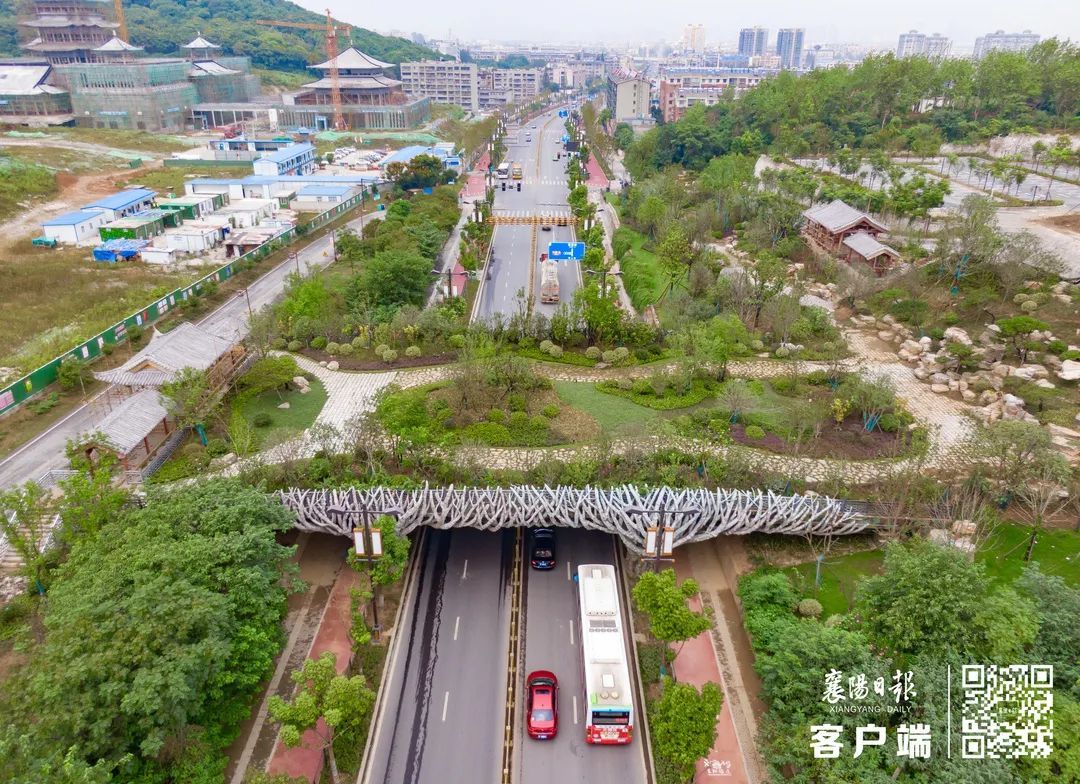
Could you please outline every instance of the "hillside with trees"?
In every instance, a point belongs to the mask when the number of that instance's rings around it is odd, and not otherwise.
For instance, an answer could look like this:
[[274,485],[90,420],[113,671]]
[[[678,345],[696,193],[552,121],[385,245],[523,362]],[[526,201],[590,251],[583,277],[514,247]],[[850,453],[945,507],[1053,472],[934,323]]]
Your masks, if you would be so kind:
[[[222,47],[225,55],[249,56],[256,68],[284,71],[300,71],[325,57],[325,43],[321,32],[255,25],[253,21],[261,19],[316,23],[325,22],[325,16],[307,10],[287,0],[236,0],[230,3],[219,0],[125,0],[124,5],[131,42],[144,47],[149,55],[177,54],[180,46],[201,33]],[[438,53],[402,38],[384,36],[364,28],[353,28],[349,43],[377,58],[396,64],[406,61],[441,57]],[[0,55],[19,55],[15,22],[18,12],[17,0],[0,0]]]
[[944,142],[975,142],[1010,133],[1074,128],[1080,108],[1080,47],[1051,38],[1026,53],[995,52],[978,61],[954,59],[937,62],[922,58],[897,59],[891,54],[868,58],[854,68],[819,69],[799,77],[788,71],[767,80],[738,99],[707,108],[694,106],[679,122],[663,124],[641,136],[627,151],[626,165],[636,177],[674,163],[699,171],[713,158],[730,153],[753,154],[765,151],[791,156],[826,153],[847,147],[895,153],[909,151],[918,155],[934,154]]

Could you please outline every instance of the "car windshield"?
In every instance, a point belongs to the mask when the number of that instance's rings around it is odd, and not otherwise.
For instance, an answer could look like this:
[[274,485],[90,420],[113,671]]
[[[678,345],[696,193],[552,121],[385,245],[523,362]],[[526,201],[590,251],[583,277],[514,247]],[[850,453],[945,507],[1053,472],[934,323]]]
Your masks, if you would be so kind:
[[532,712],[532,721],[535,723],[551,722],[553,719],[553,711],[546,709],[537,709]]
[[552,557],[552,551],[549,549],[543,548],[539,548],[534,550],[534,557],[539,558],[548,558]]

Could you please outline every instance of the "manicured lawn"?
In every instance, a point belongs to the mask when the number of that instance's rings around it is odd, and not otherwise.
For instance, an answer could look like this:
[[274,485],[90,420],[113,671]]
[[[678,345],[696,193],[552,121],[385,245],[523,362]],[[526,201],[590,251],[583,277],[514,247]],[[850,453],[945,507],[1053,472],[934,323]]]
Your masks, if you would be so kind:
[[643,247],[647,239],[646,236],[624,226],[619,230],[631,238],[630,248],[620,261],[620,268],[623,273],[623,282],[634,306],[639,311],[658,300],[664,293],[667,283],[660,267],[658,257]]
[[[1010,583],[1019,576],[1025,564],[1023,558],[1030,534],[1030,529],[1022,525],[1009,524],[999,526],[977,555],[977,560],[986,565],[988,574],[1003,582]],[[1038,562],[1043,572],[1060,576],[1072,585],[1080,585],[1080,532],[1059,529],[1042,531],[1039,535],[1032,557],[1032,562]]]
[[853,598],[856,584],[860,578],[881,572],[883,560],[883,550],[871,550],[839,556],[827,556],[822,567],[822,580],[820,588],[815,591],[815,572],[816,564],[812,562],[796,565],[785,570],[795,587],[803,596],[817,599],[823,606],[823,619],[833,614],[845,614],[850,610],[849,603]]
[[[240,402],[240,412],[251,425],[258,414],[266,414],[272,419],[269,426],[254,428],[262,444],[272,444],[284,441],[311,426],[322,409],[327,399],[327,395],[323,386],[317,379],[310,382],[311,392],[305,395],[295,391],[282,392],[280,396],[273,390]],[[285,401],[291,405],[289,409],[279,409],[278,406]]]
[[624,435],[637,430],[646,423],[658,418],[658,412],[638,405],[628,400],[600,392],[593,383],[571,382],[555,382],[555,389],[560,398],[568,404],[583,411],[593,417],[599,424],[604,433],[609,436]]
[[[823,618],[835,613],[846,613],[849,609],[849,598],[853,598],[856,583],[861,577],[879,573],[883,565],[883,550],[871,550],[840,556],[827,556],[822,571],[822,585],[816,593],[814,588],[815,562],[802,563],[784,570],[802,596],[818,599],[824,608]],[[999,527],[983,546],[977,555],[977,561],[984,564],[988,575],[1005,584],[1012,583],[1021,573],[1025,564],[1023,558],[1030,530],[1021,525],[1007,524]],[[1072,586],[1080,583],[1080,533],[1067,530],[1051,530],[1040,533],[1032,560],[1038,562],[1043,572],[1060,576]]]

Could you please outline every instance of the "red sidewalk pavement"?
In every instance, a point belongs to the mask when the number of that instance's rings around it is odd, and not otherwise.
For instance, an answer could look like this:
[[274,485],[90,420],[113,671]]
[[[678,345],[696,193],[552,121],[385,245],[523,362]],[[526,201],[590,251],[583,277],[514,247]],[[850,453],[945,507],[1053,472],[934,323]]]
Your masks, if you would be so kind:
[[480,172],[470,172],[465,187],[462,192],[462,199],[474,198],[485,194],[485,189],[484,174]]
[[589,177],[587,184],[589,188],[605,188],[609,185],[609,181],[594,156],[590,154],[587,166]]
[[[744,784],[749,781],[744,762],[743,754],[737,738],[728,698],[727,688],[720,671],[710,631],[685,642],[674,660],[673,668],[678,681],[699,687],[708,682],[720,683],[724,696],[724,703],[717,721],[717,739],[708,757],[698,763],[694,784],[717,783],[718,779],[728,782]],[[684,556],[680,558],[676,550],[675,568],[679,581],[694,577],[688,559]],[[694,611],[701,611],[701,601],[696,595],[688,603]]]
[[[308,658],[316,659],[328,650],[336,655],[336,669],[340,675],[348,668],[352,655],[352,642],[349,635],[351,628],[351,590],[359,584],[359,573],[347,566],[343,566],[331,591],[320,627],[311,645]],[[270,775],[285,774],[294,777],[302,777],[309,782],[317,782],[321,776],[324,760],[321,741],[312,729],[304,734],[300,747],[288,748],[278,739],[267,770]],[[319,719],[319,732],[326,733],[325,723]]]

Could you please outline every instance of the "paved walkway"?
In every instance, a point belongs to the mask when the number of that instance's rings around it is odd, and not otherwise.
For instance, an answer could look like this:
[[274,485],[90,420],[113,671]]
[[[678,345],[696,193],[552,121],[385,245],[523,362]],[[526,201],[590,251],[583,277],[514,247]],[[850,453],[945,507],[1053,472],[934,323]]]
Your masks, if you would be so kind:
[[[696,784],[708,782],[716,778],[723,778],[746,784],[758,779],[751,779],[743,748],[736,730],[732,708],[732,690],[721,672],[711,632],[707,631],[682,643],[674,660],[673,667],[676,680],[700,688],[706,683],[715,683],[719,685],[724,696],[721,712],[717,717],[717,735],[715,743],[707,756],[698,762],[694,780]],[[680,581],[695,576],[685,555],[685,550],[678,550],[675,555],[675,572]],[[703,609],[700,596],[694,596],[688,602],[691,610],[699,612]]]
[[[967,404],[932,392],[895,354],[876,345],[875,339],[853,330],[846,337],[856,357],[844,363],[848,368],[890,378],[897,394],[918,423],[929,431],[930,445],[926,453],[904,458],[851,461],[781,455],[736,444],[722,445],[668,434],[620,438],[604,444],[584,444],[544,448],[462,447],[433,451],[462,467],[477,466],[493,470],[527,470],[550,460],[568,462],[629,454],[652,453],[670,449],[719,458],[738,458],[757,471],[814,482],[838,480],[863,485],[913,469],[949,471],[962,468],[968,461],[966,445],[974,431]],[[304,435],[252,458],[255,462],[270,463],[306,458],[325,448],[346,448],[349,443],[350,424],[374,408],[378,393],[392,382],[405,389],[448,379],[454,368],[448,365],[374,373],[331,371],[306,358],[296,357],[300,366],[320,379],[328,392],[328,401],[316,422],[329,427],[306,431]],[[536,370],[550,380],[591,383],[618,377],[640,378],[673,370],[675,362],[620,368],[593,369],[550,363],[536,363]],[[790,372],[790,363],[763,358],[728,363],[729,376],[743,378],[770,378]],[[824,368],[824,363],[804,362],[805,371]]]

